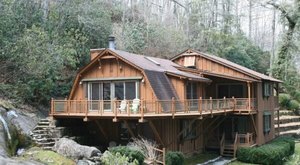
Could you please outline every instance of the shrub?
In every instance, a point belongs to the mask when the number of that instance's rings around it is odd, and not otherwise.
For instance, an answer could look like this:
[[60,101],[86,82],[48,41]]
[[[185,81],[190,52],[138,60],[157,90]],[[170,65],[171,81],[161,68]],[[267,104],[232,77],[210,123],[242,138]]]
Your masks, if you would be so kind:
[[133,141],[128,144],[127,146],[131,148],[136,149],[142,152],[146,158],[150,160],[154,160],[158,158],[159,154],[158,153],[154,148],[158,148],[158,144],[157,144],[153,141],[148,140],[143,138],[132,138]]
[[291,99],[291,96],[288,94],[282,93],[284,94],[279,94],[279,102],[280,106],[285,108],[288,107],[289,103]]
[[300,102],[300,91],[296,91],[293,96],[295,97],[293,98],[299,102]]
[[294,152],[295,147],[295,143],[293,139],[291,138],[285,137],[281,137],[274,140],[270,143],[263,145],[259,147],[247,148],[239,148],[237,152],[237,159],[240,161],[250,163],[261,164],[268,165],[272,164],[273,165],[282,165],[286,157],[293,154]]
[[175,152],[169,151],[168,153],[167,151],[166,158],[166,164],[169,165],[183,165],[184,161],[184,157],[182,153],[180,152]]
[[290,110],[295,110],[299,109],[300,104],[299,103],[299,102],[295,100],[291,100],[288,104],[288,107],[286,107]]
[[129,161],[129,158],[124,155],[122,155],[118,152],[116,153],[112,153],[108,151],[105,151],[100,159],[103,164],[106,165],[112,165],[110,164],[117,165],[137,165],[139,161],[135,160],[132,162]]
[[129,158],[129,162],[134,162],[134,160],[137,160],[140,165],[143,164],[145,158],[142,152],[136,149],[130,148],[126,146],[119,146],[110,148],[109,147],[109,151],[115,154],[117,153],[121,153],[119,154],[124,155]]

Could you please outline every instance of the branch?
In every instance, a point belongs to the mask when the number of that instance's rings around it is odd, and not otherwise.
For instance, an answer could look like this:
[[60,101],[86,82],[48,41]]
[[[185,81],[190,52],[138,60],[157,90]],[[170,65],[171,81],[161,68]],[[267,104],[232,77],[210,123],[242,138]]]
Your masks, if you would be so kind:
[[289,23],[289,24],[293,26],[297,24],[296,23],[284,8],[278,4],[275,3],[271,1],[268,1],[267,4],[272,5],[274,8],[280,10],[278,11],[282,11],[280,12],[285,16]]

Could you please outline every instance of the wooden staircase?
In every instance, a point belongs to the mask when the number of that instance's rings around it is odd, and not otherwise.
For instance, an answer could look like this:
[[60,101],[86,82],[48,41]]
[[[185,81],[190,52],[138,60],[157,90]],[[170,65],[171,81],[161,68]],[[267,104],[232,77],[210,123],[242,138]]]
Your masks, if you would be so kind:
[[237,145],[238,134],[236,132],[235,138],[233,143],[230,141],[226,141],[225,138],[225,134],[222,135],[222,138],[220,142],[220,152],[221,156],[230,157],[236,158],[234,157],[236,157]]
[[50,118],[46,118],[40,120],[37,125],[31,132],[31,134],[30,134],[34,142],[39,146],[44,149],[51,150],[55,143],[59,138],[60,137],[62,128],[56,127],[53,123],[53,122],[48,119]]

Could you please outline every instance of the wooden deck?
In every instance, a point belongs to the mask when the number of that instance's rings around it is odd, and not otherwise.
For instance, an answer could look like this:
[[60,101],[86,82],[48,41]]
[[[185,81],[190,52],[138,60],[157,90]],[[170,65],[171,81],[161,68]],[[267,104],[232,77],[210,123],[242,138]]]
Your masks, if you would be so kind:
[[50,116],[57,117],[73,117],[94,118],[113,118],[116,122],[118,118],[137,118],[143,122],[144,118],[165,117],[170,117],[174,118],[176,117],[195,116],[214,115],[218,114],[220,115],[228,113],[246,114],[251,114],[256,113],[256,99],[241,98],[207,99],[200,99],[186,100],[172,100],[156,101],[140,100],[138,104],[138,108],[132,110],[133,100],[128,100],[124,101],[118,100],[59,100],[51,100],[51,107]]

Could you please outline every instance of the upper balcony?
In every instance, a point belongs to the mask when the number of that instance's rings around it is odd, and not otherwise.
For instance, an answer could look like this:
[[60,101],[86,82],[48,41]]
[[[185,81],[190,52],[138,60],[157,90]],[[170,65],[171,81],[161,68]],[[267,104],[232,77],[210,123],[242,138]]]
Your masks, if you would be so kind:
[[231,113],[248,114],[256,113],[257,107],[256,98],[240,98],[206,99],[198,98],[200,99],[180,100],[162,100],[154,101],[134,99],[135,100],[51,100],[51,110],[50,115],[56,117],[82,117],[86,120],[89,118],[111,118],[115,121],[120,118],[137,118],[141,122],[145,119],[149,118],[160,117],[169,117],[176,118],[174,117],[193,116],[200,116],[211,115]]

